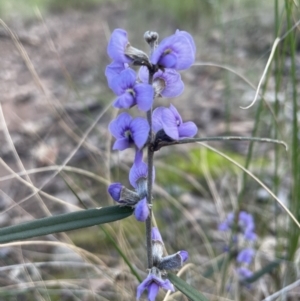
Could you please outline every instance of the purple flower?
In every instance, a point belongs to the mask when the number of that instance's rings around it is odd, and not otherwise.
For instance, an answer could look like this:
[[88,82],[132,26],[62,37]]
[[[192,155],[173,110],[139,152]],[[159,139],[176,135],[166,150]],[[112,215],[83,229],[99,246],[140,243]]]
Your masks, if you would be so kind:
[[[142,159],[143,155],[142,151],[137,151],[135,157],[134,163],[129,173],[129,180],[132,186],[134,187],[141,198],[147,196],[147,189],[148,165],[143,162]],[[155,174],[155,170],[153,166],[153,180],[154,182]]]
[[135,71],[130,68],[126,68],[117,76],[113,77],[110,83],[110,87],[113,91],[118,97],[114,102],[113,106],[117,108],[122,108],[126,109],[130,108],[136,104],[141,111],[148,111],[151,107],[153,102],[154,96],[154,91],[152,86],[148,84],[142,83],[136,83],[136,75]]
[[149,59],[146,53],[138,49],[131,46],[128,40],[127,33],[124,29],[115,29],[112,34],[107,48],[107,52],[110,58],[116,62],[125,63],[134,63],[140,65],[149,65]]
[[[160,70],[155,73],[153,77],[153,83],[152,85],[155,91],[156,96],[161,96],[169,98],[178,96],[183,92],[184,86],[179,73],[172,69],[165,69],[164,71]],[[147,67],[142,66],[139,71],[139,79],[144,83],[148,83],[149,77],[149,72]]]
[[253,230],[252,228],[247,228],[244,232],[244,236],[246,240],[251,241],[255,241],[257,239],[257,235],[256,234]]
[[150,128],[148,123],[146,119],[140,117],[132,118],[127,112],[123,112],[114,120],[110,122],[109,127],[111,134],[117,139],[114,144],[113,147],[114,150],[123,150],[129,147],[134,144],[140,149],[144,146],[148,138]]
[[218,229],[220,231],[226,231],[230,230],[233,224],[234,220],[234,213],[232,212],[228,214],[226,220],[223,222],[219,224]]
[[162,259],[163,254],[163,250],[164,244],[162,240],[162,238],[158,229],[159,228],[153,227],[151,231],[152,247],[153,265],[158,267]]
[[150,212],[146,197],[144,198],[138,202],[135,208],[134,213],[135,216],[138,221],[143,222],[148,218]]
[[135,188],[139,187],[138,186],[138,182],[143,180],[147,179],[148,173],[148,166],[142,161],[143,153],[142,151],[137,151],[135,157],[134,163],[129,173],[129,180],[131,185]]
[[161,270],[175,270],[181,268],[183,264],[188,258],[188,252],[183,250],[174,254],[164,257],[158,262],[157,267]]
[[196,135],[198,129],[194,123],[190,121],[183,123],[182,119],[178,112],[176,108],[171,104],[169,108],[159,107],[154,110],[152,115],[153,121],[153,129],[156,134],[159,130],[163,129],[168,136],[174,140],[182,139],[188,137],[192,137]]
[[241,267],[237,269],[237,272],[239,276],[242,281],[245,280],[253,275],[253,272],[248,269],[244,267]]
[[188,258],[188,252],[184,250],[182,250],[174,254],[163,257],[163,247],[164,245],[159,231],[157,227],[153,227],[151,232],[152,246],[153,265],[159,269],[160,270],[173,270],[181,268],[183,264]]
[[152,241],[158,241],[162,243],[163,243],[163,241],[160,233],[157,227],[152,227],[151,236]]
[[181,31],[177,30],[175,34],[162,40],[151,56],[151,63],[159,66],[165,68],[170,68],[178,70],[183,70],[188,68],[194,63],[196,50],[195,44],[193,39],[191,35],[185,31]]
[[146,279],[137,287],[137,299],[139,300],[143,292],[147,289],[148,291],[148,299],[149,301],[153,301],[155,300],[159,290],[159,288],[162,288],[167,290],[174,291],[174,288],[171,282],[167,279],[163,280],[161,277],[161,273],[160,272],[157,268],[153,267],[150,273]]
[[240,211],[239,215],[239,219],[238,223],[242,230],[244,231],[246,229],[250,230],[250,229],[254,230],[255,226],[254,222],[253,217],[252,215],[244,211]]
[[130,44],[128,40],[127,33],[125,30],[121,29],[115,29],[112,34],[109,42],[107,50],[109,57],[113,60],[117,62],[124,63],[128,63],[132,62],[132,59],[125,54],[125,51],[128,46],[130,46]]
[[140,200],[140,199],[139,195],[135,192],[126,188],[122,184],[117,182],[118,183],[113,183],[109,185],[108,190],[108,191],[112,198],[122,206],[135,206]]
[[122,184],[117,182],[118,183],[113,183],[108,187],[108,191],[111,196],[114,200],[114,201],[119,202],[120,198],[121,198],[121,194],[123,186]]
[[111,89],[112,83],[115,77],[119,75],[121,72],[127,68],[128,68],[128,64],[127,63],[117,62],[112,62],[111,64],[106,67],[105,74],[107,78],[108,84],[108,85]]
[[251,263],[255,252],[254,251],[254,250],[250,248],[246,248],[246,249],[241,250],[238,255],[237,258],[237,262],[242,263],[250,264]]
[[188,256],[188,252],[184,250],[180,251],[179,252],[180,257],[181,256],[183,264],[186,260],[187,262]]

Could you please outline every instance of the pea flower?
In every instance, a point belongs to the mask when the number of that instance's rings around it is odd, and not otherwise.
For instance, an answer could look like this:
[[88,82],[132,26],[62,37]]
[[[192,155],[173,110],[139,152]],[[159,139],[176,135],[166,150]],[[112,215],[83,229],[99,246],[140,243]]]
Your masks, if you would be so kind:
[[145,196],[142,200],[141,198],[137,193],[124,187],[121,183],[113,183],[109,185],[108,190],[109,193],[114,200],[114,201],[118,202],[120,206],[129,206],[134,208],[134,215],[138,221],[143,222],[148,218],[150,211],[146,198]]
[[[183,92],[184,88],[183,82],[179,73],[173,69],[167,68],[163,70],[159,70],[155,73],[154,73],[152,85],[154,89],[156,97],[165,97],[167,98],[179,96]],[[147,67],[142,66],[139,71],[138,78],[144,83],[148,83],[149,77],[149,72]]]
[[178,70],[183,70],[189,68],[193,64],[195,59],[196,49],[194,41],[191,35],[185,31],[181,31],[177,30],[176,33],[162,40],[151,56],[151,63],[160,67],[165,68],[170,68]]
[[148,111],[151,107],[153,102],[154,96],[154,91],[152,86],[148,84],[142,83],[137,83],[136,80],[137,80],[135,71],[130,68],[127,68],[120,72],[118,76],[113,77],[110,83],[110,87],[113,91],[118,97],[113,103],[113,107],[127,109],[137,105],[141,111]]
[[109,129],[112,135],[117,139],[113,146],[113,150],[123,150],[130,147],[132,145],[136,145],[137,148],[140,149],[144,146],[148,138],[150,128],[148,123],[146,119],[140,117],[132,118],[128,113],[124,112],[117,116],[118,117],[109,123]]
[[[238,215],[238,224],[239,230],[243,235],[246,240],[251,241],[255,241],[257,237],[256,238],[255,229],[255,225],[254,220],[252,215],[244,211],[240,211]],[[227,215],[227,216],[226,220],[224,222],[220,223],[218,229],[221,231],[227,231],[231,229],[233,227],[234,223],[234,213],[232,212]]]
[[229,231],[233,225],[234,221],[234,213],[232,212],[230,212],[227,216],[226,220],[218,225],[218,230],[221,231]]
[[114,201],[118,202],[121,206],[133,206],[138,203],[140,199],[139,195],[135,192],[131,190],[128,189],[120,183],[116,182],[109,185],[108,190],[109,194],[110,194]]
[[253,273],[252,271],[245,267],[240,267],[237,269],[237,273],[241,282],[249,289],[251,289],[251,284],[249,283],[247,283],[247,279],[251,277],[252,277]]
[[129,67],[127,63],[119,62],[114,61],[106,67],[105,71],[105,75],[107,79],[108,83],[108,86],[111,88],[113,81],[116,77],[117,76],[124,70]]
[[154,132],[158,133],[162,128],[166,135],[174,140],[178,140],[189,137],[194,137],[198,130],[196,124],[190,121],[188,122],[183,122],[181,117],[176,108],[171,104],[169,108],[161,107],[156,108],[153,112],[152,119],[153,117],[153,128]]
[[158,268],[154,267],[152,267],[150,272],[146,279],[137,287],[137,299],[139,300],[143,292],[147,289],[148,291],[148,300],[151,301],[155,301],[155,300],[160,288],[167,290],[174,291],[174,287],[171,282],[167,279],[162,279],[161,272]]
[[131,46],[128,40],[127,33],[125,30],[121,29],[116,29],[112,32],[111,37],[109,43],[108,42],[107,52],[110,58],[116,62],[125,63],[141,62],[146,61],[148,62],[148,56],[142,51]]
[[[142,159],[143,155],[142,151],[138,150],[136,153],[134,163],[130,170],[129,175],[129,179],[130,183],[136,190],[138,194],[141,198],[147,196],[147,184],[148,170],[148,166]],[[153,182],[155,178],[155,169],[153,166]]]
[[137,220],[141,222],[145,222],[148,217],[150,213],[149,205],[148,205],[146,197],[145,197],[137,203],[135,207],[134,214]]
[[253,274],[253,272],[248,269],[244,267],[240,267],[237,271],[238,271],[238,275],[239,274],[241,279],[244,280],[247,278],[251,277]]
[[[255,254],[255,250],[251,247],[256,239],[255,229],[255,225],[254,220],[252,215],[244,211],[240,211],[238,215],[238,219],[236,223],[238,227],[238,233],[234,236],[233,245],[238,253],[237,254],[236,261],[239,265],[239,268],[237,269],[237,273],[240,278],[242,282],[253,274],[248,268],[252,261]],[[219,231],[227,231],[232,230],[235,225],[235,214],[232,212],[227,215],[226,220],[219,225]],[[250,286],[246,284],[247,287],[250,288]]]
[[238,255],[236,259],[239,263],[251,264],[252,260],[254,256],[255,251],[251,248],[246,248],[242,250],[241,250]]
[[172,270],[180,268],[184,262],[188,259],[188,251],[180,251],[174,254],[164,257],[163,256],[163,246],[164,246],[161,235],[157,227],[153,227],[151,232],[152,246],[153,266],[145,280],[138,286],[137,291],[137,298],[138,300],[146,289],[148,290],[148,300],[153,301],[155,300],[160,288],[172,291],[174,291],[174,288],[171,282],[167,279],[163,279],[162,275],[163,275],[162,271],[167,270]]

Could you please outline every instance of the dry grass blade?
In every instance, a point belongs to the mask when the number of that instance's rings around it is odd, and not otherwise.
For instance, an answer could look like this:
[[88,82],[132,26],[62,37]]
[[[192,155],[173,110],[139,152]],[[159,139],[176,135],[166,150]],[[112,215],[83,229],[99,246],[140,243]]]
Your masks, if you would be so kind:
[[295,223],[298,227],[300,230],[300,224],[293,214],[290,211],[276,195],[260,180],[252,173],[237,162],[229,157],[223,153],[210,146],[206,145],[208,144],[197,142],[200,144],[218,154],[226,159],[241,169],[251,177],[261,186],[275,199],[286,212]]

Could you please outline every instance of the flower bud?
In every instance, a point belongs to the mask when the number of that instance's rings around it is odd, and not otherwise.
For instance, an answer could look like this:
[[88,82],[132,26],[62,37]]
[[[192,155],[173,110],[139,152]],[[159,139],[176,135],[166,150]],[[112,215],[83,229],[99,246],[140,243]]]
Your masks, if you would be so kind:
[[144,38],[146,42],[150,45],[150,47],[156,46],[158,42],[159,36],[157,32],[147,31],[146,31],[144,35]]
[[135,208],[134,214],[137,220],[141,222],[145,222],[148,217],[150,213],[149,207],[147,201],[145,197],[144,199],[140,200],[137,204]]
[[113,183],[108,187],[108,191],[111,196],[114,200],[114,201],[119,202],[121,196],[121,192],[123,187],[122,184],[117,182],[118,183]]
[[183,263],[188,259],[188,255],[189,256],[187,251],[183,250],[181,251],[179,251],[179,256],[180,254]]
[[142,177],[140,178],[136,181],[136,190],[137,194],[141,197],[139,198],[143,198],[147,196],[147,188],[148,190],[147,182],[147,178]]
[[137,203],[139,202],[140,198],[138,194],[137,193],[133,191],[128,189],[120,183],[116,182],[118,183],[113,183],[108,187],[108,191],[112,198],[121,205],[126,206],[133,206]]
[[153,227],[151,233],[151,237],[152,241],[161,241],[159,242],[163,243],[161,235],[157,227]]
[[158,265],[158,268],[161,270],[172,270],[179,269],[188,258],[188,252],[183,250],[171,255],[162,258]]
[[153,227],[152,230],[151,234],[152,240],[152,250],[153,262],[154,266],[157,266],[161,260],[162,259],[163,251],[163,246],[164,246],[161,235],[158,229],[159,228]]
[[143,66],[149,66],[150,64],[148,55],[144,52],[143,51],[131,46],[130,43],[128,43],[125,49],[125,55],[133,60],[134,65]]

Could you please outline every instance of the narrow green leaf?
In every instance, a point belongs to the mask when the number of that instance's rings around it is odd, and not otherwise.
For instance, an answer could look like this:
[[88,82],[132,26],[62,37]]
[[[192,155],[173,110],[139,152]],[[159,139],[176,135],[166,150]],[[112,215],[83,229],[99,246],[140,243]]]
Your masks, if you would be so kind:
[[170,273],[168,273],[168,279],[173,283],[176,288],[180,291],[192,301],[209,301],[207,298],[194,288],[192,287],[183,280],[174,274]]
[[[107,240],[108,238],[113,245],[116,250],[123,259],[128,266],[132,273],[136,278],[139,282],[142,282],[142,279],[131,263],[129,259],[121,249],[118,245],[114,238],[109,231],[110,230],[107,230],[105,226],[99,225],[97,226],[105,233]],[[76,192],[69,183],[67,179],[65,179],[62,173],[61,175],[66,184],[75,196],[79,202],[83,207],[87,209],[86,204],[84,203]]]
[[10,242],[17,240],[21,240],[44,235],[83,228],[115,221],[126,218],[132,214],[133,210],[132,208],[128,207],[111,206],[97,209],[91,209],[85,210],[38,219],[20,224],[7,227],[0,229],[0,243]]
[[136,270],[133,266],[128,258],[118,245],[115,240],[109,232],[110,231],[106,230],[104,226],[99,225],[99,226],[113,245],[116,250],[123,259],[128,266],[132,273],[137,279],[140,282],[142,282],[142,278],[139,275]]
[[265,274],[270,273],[273,269],[278,267],[283,261],[281,258],[270,263],[258,271],[254,272],[252,276],[248,278],[241,282],[248,284],[248,283],[252,283],[259,279],[260,278]]

